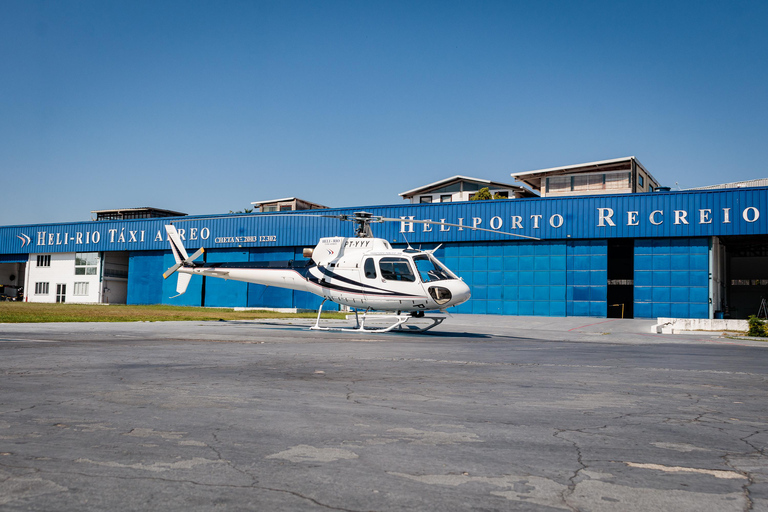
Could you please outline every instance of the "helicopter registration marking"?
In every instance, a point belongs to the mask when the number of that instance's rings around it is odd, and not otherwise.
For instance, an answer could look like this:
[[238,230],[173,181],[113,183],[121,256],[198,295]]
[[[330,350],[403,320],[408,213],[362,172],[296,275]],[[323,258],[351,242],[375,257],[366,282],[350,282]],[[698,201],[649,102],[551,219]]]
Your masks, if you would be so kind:
[[267,242],[277,242],[277,235],[252,235],[250,236],[219,237],[215,237],[215,243],[219,244],[234,243],[244,243]]

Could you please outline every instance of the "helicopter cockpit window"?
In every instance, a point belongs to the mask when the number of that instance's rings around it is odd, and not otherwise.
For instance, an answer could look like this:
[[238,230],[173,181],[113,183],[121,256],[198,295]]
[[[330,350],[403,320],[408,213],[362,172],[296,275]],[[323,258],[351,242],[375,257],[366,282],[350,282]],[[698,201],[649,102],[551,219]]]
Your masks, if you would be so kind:
[[413,259],[423,283],[428,283],[429,282],[456,278],[452,273],[437,260],[425,254],[414,256]]
[[403,258],[389,257],[384,257],[379,262],[379,268],[383,279],[400,281],[415,282],[416,279],[410,266],[407,259]]
[[366,278],[373,279],[377,277],[375,265],[373,258],[367,258],[364,263],[364,274]]

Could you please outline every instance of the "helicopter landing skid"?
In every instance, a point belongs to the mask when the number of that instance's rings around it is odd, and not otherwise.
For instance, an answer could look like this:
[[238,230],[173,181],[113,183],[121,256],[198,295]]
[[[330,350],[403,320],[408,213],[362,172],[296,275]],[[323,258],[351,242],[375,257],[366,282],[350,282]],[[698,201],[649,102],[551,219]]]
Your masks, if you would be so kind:
[[344,332],[357,332],[380,333],[388,332],[394,330],[412,332],[424,332],[433,328],[440,324],[445,320],[446,316],[424,316],[419,318],[433,322],[426,326],[404,325],[414,317],[409,314],[381,315],[376,315],[375,319],[379,320],[386,319],[392,319],[395,321],[390,326],[382,328],[376,328],[366,327],[367,311],[362,315],[362,323],[358,316],[358,311],[355,310],[356,327],[321,327],[319,323],[322,310],[325,300],[319,306],[317,319],[315,325],[309,328],[312,330],[335,331]]

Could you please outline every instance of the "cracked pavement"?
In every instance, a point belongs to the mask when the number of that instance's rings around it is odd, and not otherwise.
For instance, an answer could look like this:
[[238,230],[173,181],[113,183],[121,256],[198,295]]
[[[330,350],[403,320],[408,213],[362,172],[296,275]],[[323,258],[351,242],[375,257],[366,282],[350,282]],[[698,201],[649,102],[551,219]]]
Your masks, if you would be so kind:
[[0,324],[0,510],[333,510],[348,511],[441,510],[631,511],[650,510],[732,511],[768,510],[768,467],[765,450],[768,439],[768,344],[705,336],[649,335],[634,323],[618,323],[579,327],[481,317],[447,322],[432,334],[374,334],[318,332],[285,322],[248,322],[97,324]]

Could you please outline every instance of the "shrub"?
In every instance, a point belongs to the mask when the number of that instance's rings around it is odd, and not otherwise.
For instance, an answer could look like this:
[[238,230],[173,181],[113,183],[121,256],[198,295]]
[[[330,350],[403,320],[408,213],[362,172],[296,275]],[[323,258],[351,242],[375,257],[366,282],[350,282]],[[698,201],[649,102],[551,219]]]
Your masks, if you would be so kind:
[[493,198],[488,188],[489,187],[482,187],[477,193],[470,197],[470,201],[483,200],[492,200]]
[[768,332],[766,332],[766,327],[765,322],[759,319],[756,315],[751,315],[748,320],[749,327],[748,336],[764,337],[768,336]]

